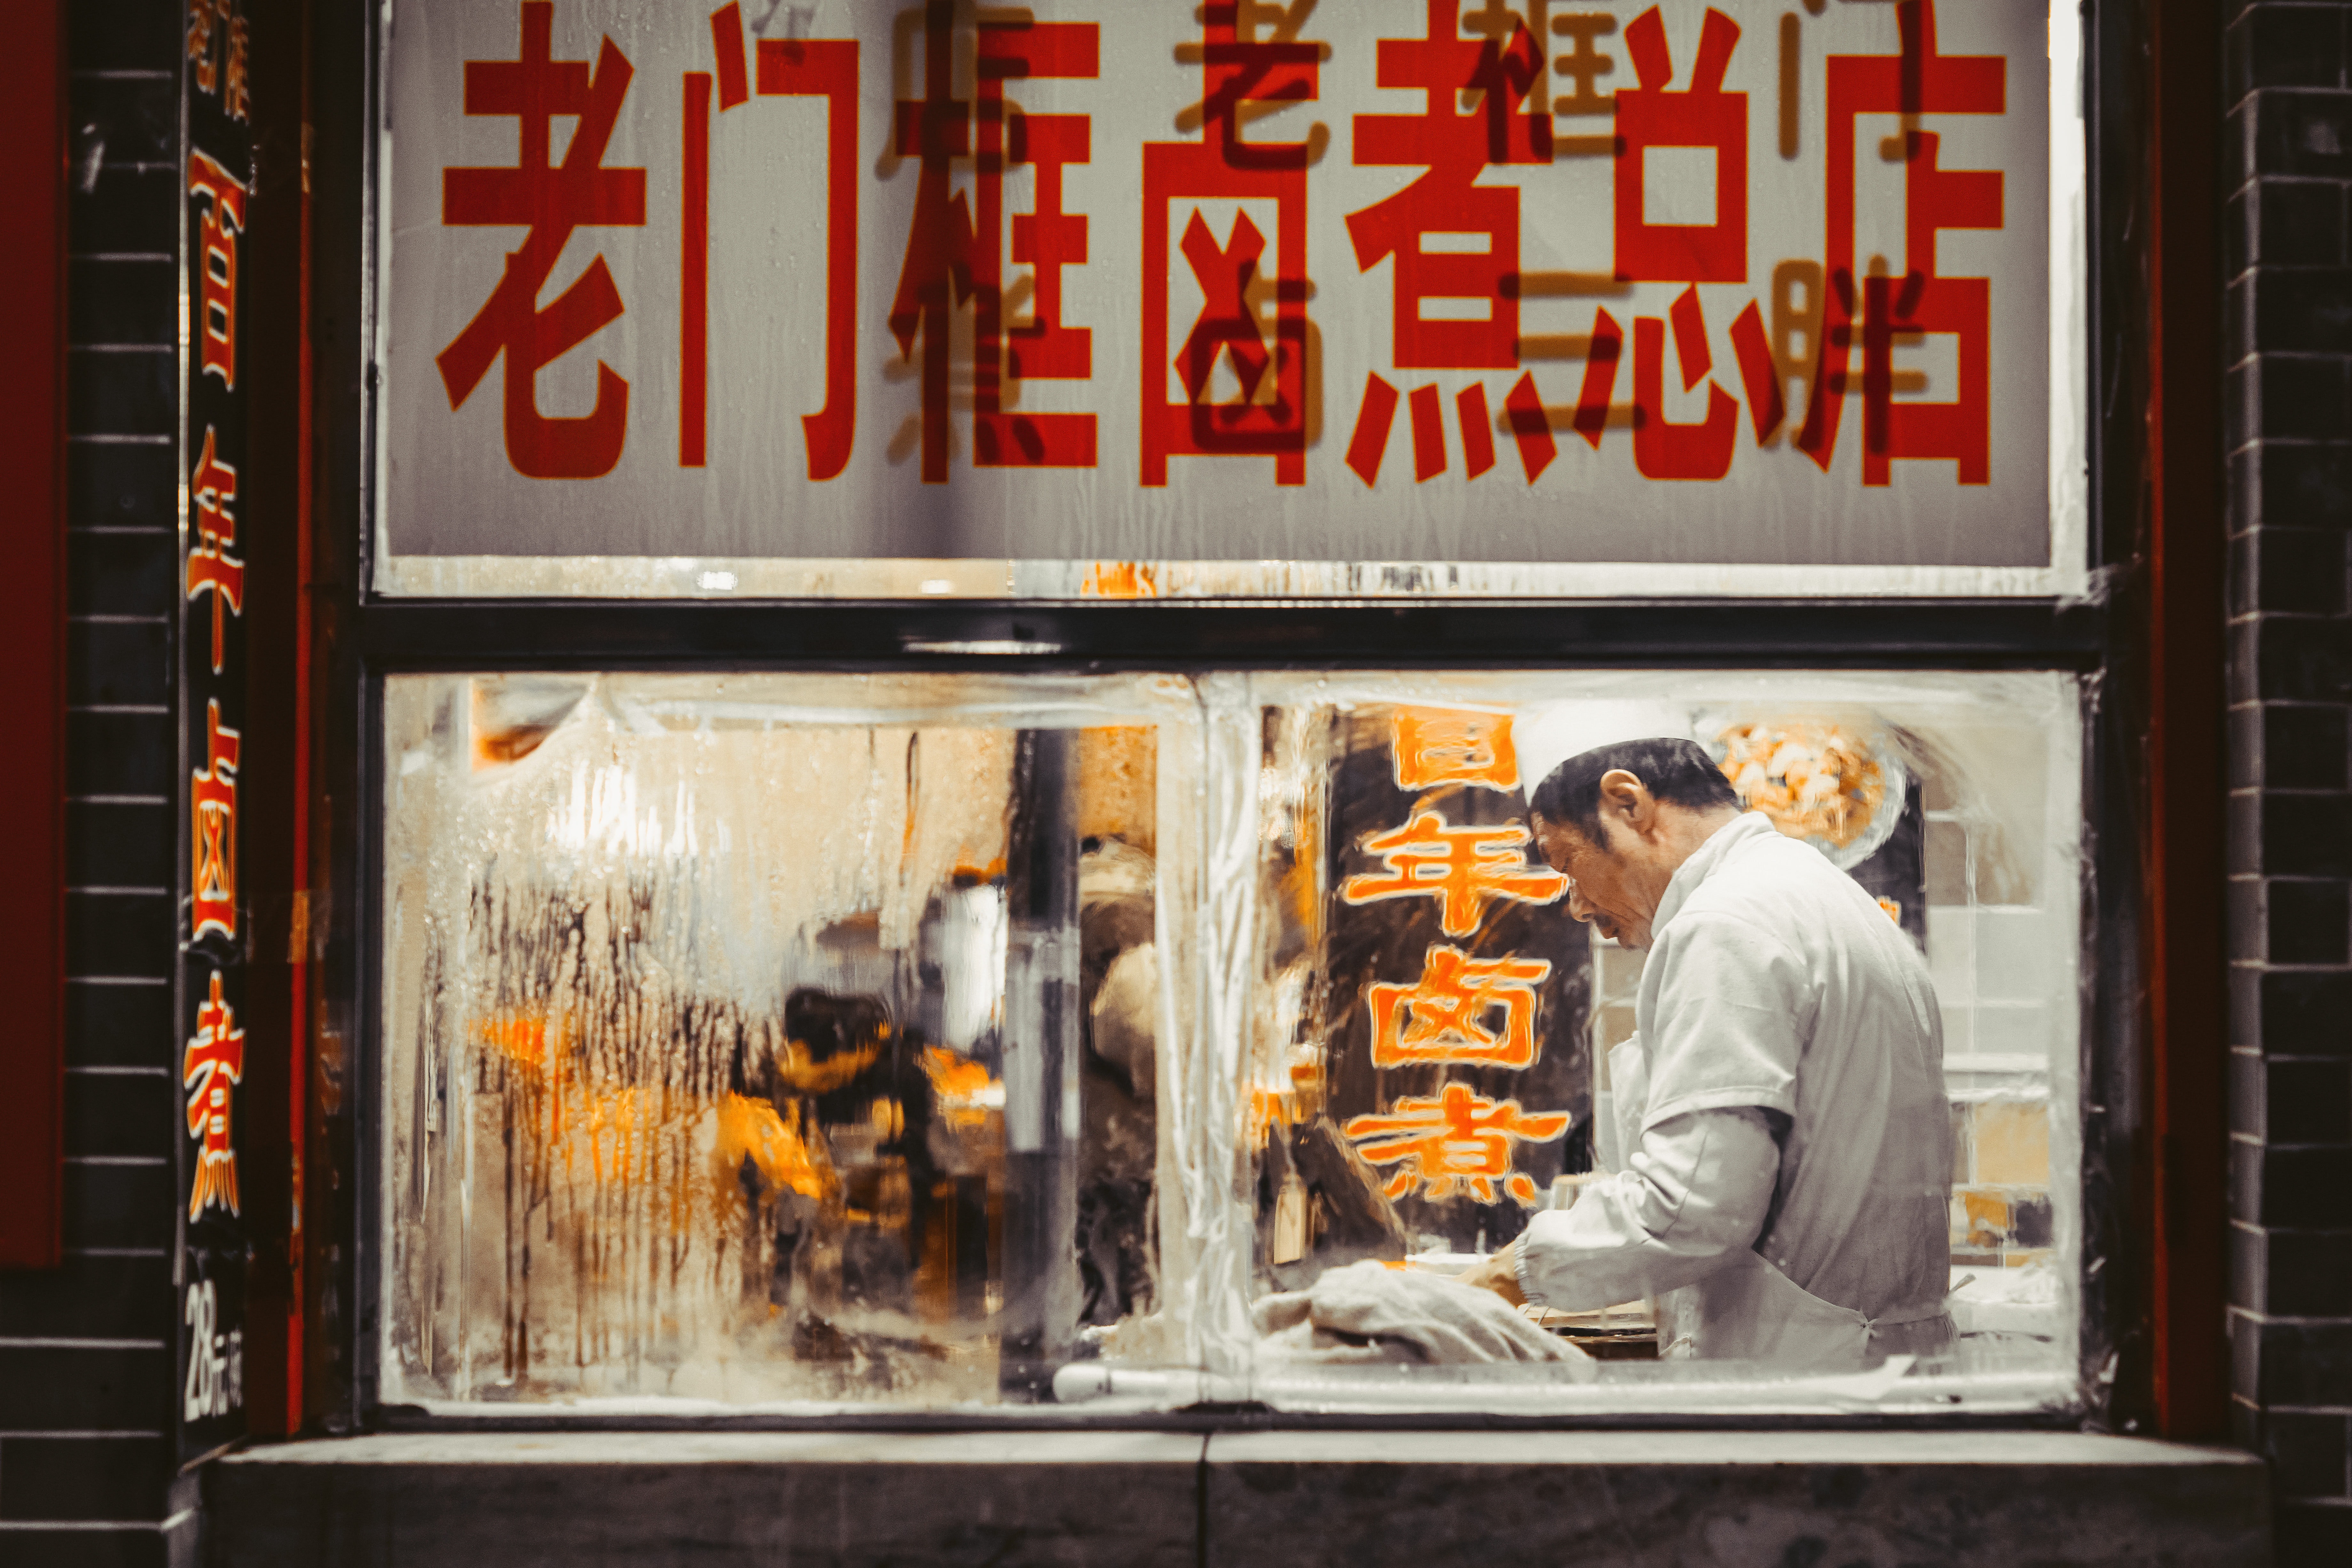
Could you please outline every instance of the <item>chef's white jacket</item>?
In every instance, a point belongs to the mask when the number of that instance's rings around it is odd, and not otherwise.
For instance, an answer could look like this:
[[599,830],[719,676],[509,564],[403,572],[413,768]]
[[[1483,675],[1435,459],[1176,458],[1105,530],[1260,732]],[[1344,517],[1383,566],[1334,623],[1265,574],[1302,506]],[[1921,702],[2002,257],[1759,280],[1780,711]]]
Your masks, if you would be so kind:
[[1518,1244],[1516,1267],[1528,1300],[1574,1311],[1659,1296],[1664,1335],[1687,1339],[1687,1354],[1750,1359],[1790,1369],[1851,1365],[1890,1353],[1936,1350],[1949,1340],[1948,1215],[1952,1131],[1943,1081],[1940,1018],[1923,956],[1874,899],[1813,848],[1781,836],[1761,814],[1747,813],[1716,831],[1675,875],[1658,907],[1636,1003],[1636,1033],[1609,1058],[1626,1169],[1586,1186],[1572,1210],[1535,1215]]

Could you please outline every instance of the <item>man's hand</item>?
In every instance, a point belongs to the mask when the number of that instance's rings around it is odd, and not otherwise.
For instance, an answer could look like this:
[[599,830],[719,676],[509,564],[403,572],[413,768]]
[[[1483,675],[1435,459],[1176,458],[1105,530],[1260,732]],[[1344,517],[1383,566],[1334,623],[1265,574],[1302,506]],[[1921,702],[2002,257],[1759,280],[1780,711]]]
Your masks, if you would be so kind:
[[1492,1291],[1514,1307],[1524,1305],[1526,1300],[1519,1287],[1516,1268],[1516,1241],[1491,1255],[1471,1269],[1457,1277],[1462,1282]]

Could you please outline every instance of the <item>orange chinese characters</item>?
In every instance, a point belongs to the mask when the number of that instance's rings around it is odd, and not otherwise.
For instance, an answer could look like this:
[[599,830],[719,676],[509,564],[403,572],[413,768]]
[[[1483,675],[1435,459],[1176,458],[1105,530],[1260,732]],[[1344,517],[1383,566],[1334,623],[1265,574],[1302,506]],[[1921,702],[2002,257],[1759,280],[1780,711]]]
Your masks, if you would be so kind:
[[[1532,1066],[1539,1050],[1534,1029],[1538,986],[1550,974],[1549,962],[1506,956],[1481,960],[1448,945],[1433,944],[1427,949],[1423,973],[1416,984],[1374,983],[1365,988],[1371,1023],[1371,1060],[1376,1068],[1422,1062],[1462,1062],[1519,1069]],[[1500,1009],[1500,1027],[1490,1026],[1490,1016]]]
[[232,509],[237,494],[237,469],[217,458],[215,428],[207,423],[199,461],[189,480],[192,537],[187,553],[185,592],[191,601],[206,593],[212,594],[211,668],[217,675],[224,665],[226,616],[241,614],[244,562],[228,552],[236,548],[236,518]]
[[224,998],[222,972],[213,971],[208,999],[198,1006],[198,1031],[184,1049],[183,1076],[189,1136],[201,1142],[191,1189],[188,1215],[193,1221],[209,1205],[219,1205],[234,1215],[239,1210],[235,1150],[231,1132],[232,1087],[241,1082],[245,1032],[234,1026],[233,1011]]
[[1403,1196],[1419,1183],[1424,1197],[1439,1200],[1453,1195],[1458,1184],[1486,1204],[1497,1201],[1496,1185],[1524,1205],[1534,1205],[1538,1191],[1531,1178],[1513,1169],[1513,1148],[1519,1142],[1545,1142],[1563,1135],[1571,1121],[1568,1112],[1528,1113],[1513,1100],[1494,1100],[1476,1094],[1466,1084],[1446,1084],[1436,1096],[1399,1098],[1390,1113],[1353,1117],[1343,1129],[1370,1163],[1398,1167],[1383,1190],[1391,1198]]
[[1426,896],[1441,900],[1441,930],[1449,936],[1465,936],[1475,931],[1485,905],[1498,899],[1542,905],[1555,902],[1566,893],[1567,879],[1554,870],[1528,864],[1523,851],[1532,837],[1525,826],[1516,823],[1450,826],[1437,811],[1420,811],[1405,826],[1367,839],[1365,848],[1383,860],[1386,872],[1354,875],[1342,886],[1342,898],[1352,906],[1390,899]]
[[1516,789],[1519,782],[1511,736],[1511,718],[1503,714],[1402,707],[1394,711],[1392,746],[1396,784],[1401,790],[1416,790],[1449,783],[1473,784],[1501,790]]
[[[577,418],[542,416],[535,400],[539,371],[622,316],[625,309],[601,252],[572,285],[542,310],[537,300],[575,228],[587,226],[642,226],[646,221],[646,171],[641,167],[604,167],[602,163],[635,69],[609,37],[603,38],[593,73],[585,60],[557,60],[551,56],[552,6],[549,0],[527,0],[521,6],[519,58],[466,61],[463,109],[468,116],[514,117],[519,121],[520,162],[512,167],[448,167],[444,170],[442,221],[445,225],[524,227],[528,232],[506,258],[503,274],[488,300],[436,360],[453,409],[462,407],[501,354],[506,356],[502,424],[509,459],[518,471],[534,479],[591,479],[608,473],[618,463],[626,436],[629,383],[600,360],[593,411]],[[561,163],[551,163],[552,127],[558,118],[574,121]]]
[[187,192],[205,201],[196,219],[194,237],[200,260],[195,335],[202,374],[217,376],[227,390],[236,388],[236,360],[238,237],[245,226],[247,188],[208,154],[191,150]]
[[241,749],[240,732],[222,726],[218,699],[207,702],[205,767],[191,773],[192,935],[197,939],[215,931],[233,940],[236,937],[236,782]]
[[219,93],[223,113],[233,120],[250,120],[249,53],[249,27],[247,18],[237,12],[232,0],[192,0],[188,12],[185,56],[194,63],[193,77],[196,90],[207,96]]

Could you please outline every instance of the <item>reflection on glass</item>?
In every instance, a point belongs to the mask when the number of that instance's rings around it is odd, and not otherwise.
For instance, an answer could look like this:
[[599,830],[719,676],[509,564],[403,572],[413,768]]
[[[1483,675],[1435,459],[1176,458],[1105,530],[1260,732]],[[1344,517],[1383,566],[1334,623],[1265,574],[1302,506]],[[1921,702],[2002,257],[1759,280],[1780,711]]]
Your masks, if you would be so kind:
[[649,1394],[730,1400],[1037,1398],[1081,1331],[1149,1310],[1154,1289],[1145,1245],[1156,1162],[1152,1079],[1160,991],[1154,952],[1158,722],[1171,703],[1151,682],[1074,684],[1011,722],[985,691],[887,679],[556,679],[401,678],[388,683],[386,1090],[390,1105],[387,1398],[509,1399]]
[[[1328,672],[1085,678],[954,676],[414,676],[385,684],[383,1397],[408,1403],[657,1401],[656,1406],[1257,1400],[1289,1408],[1667,1409],[1864,1398],[1886,1407],[2028,1409],[2076,1399],[2081,1162],[2074,1047],[2081,712],[2072,682],[2045,676]],[[1267,1300],[1363,1264],[1417,1280],[1462,1272],[1629,1158],[1606,1057],[1630,1030],[1643,956],[1591,936],[1531,840],[1515,723],[1576,700],[1638,706],[1710,749],[1747,803],[1853,876],[1926,954],[1939,998],[1952,1130],[1952,1351],[1870,1385],[1805,1392],[1751,1366],[1674,1360],[1670,1300],[1531,1319],[1512,1366],[1371,1331],[1304,1357]]]

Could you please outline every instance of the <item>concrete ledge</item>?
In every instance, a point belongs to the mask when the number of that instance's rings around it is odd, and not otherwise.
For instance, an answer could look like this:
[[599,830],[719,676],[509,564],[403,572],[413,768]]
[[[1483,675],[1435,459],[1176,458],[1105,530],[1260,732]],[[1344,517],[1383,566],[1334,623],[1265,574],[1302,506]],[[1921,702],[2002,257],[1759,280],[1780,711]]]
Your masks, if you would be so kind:
[[2048,1432],[1269,1432],[1199,1434],[1068,1431],[962,1434],[667,1433],[406,1434],[257,1448],[211,1467],[207,1481],[207,1560],[241,1568],[325,1563],[366,1568],[791,1564],[1116,1564],[1380,1568],[1437,1563],[1624,1564],[1663,1568],[2263,1568],[2270,1561],[2265,1469],[2244,1453]]
[[1906,1568],[1927,1564],[2013,1568],[2117,1564],[2146,1568],[2265,1568],[2270,1561],[2265,1468],[2246,1454],[2073,1433],[1702,1432],[1391,1435],[1387,1433],[1224,1434],[1212,1439],[1203,1511],[1211,1536],[1205,1562],[1218,1568],[1261,1564],[1595,1563],[1673,1568]]
[[208,1489],[208,1562],[235,1567],[489,1568],[773,1564],[1125,1564],[1194,1568],[1201,1436],[1108,1431],[1001,1435],[635,1434],[401,1435],[257,1449],[215,1466]]

